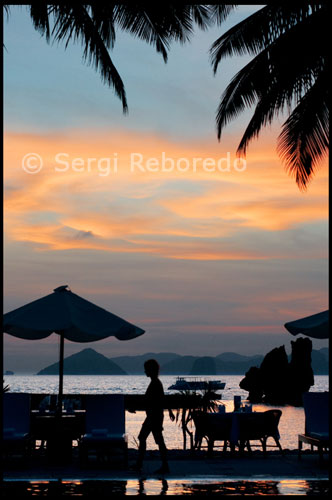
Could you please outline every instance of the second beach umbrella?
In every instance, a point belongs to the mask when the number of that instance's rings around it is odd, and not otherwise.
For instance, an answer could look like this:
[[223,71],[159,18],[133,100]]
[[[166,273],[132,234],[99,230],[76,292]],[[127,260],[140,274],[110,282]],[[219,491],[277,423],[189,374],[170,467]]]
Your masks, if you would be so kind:
[[329,339],[329,309],[316,314],[293,321],[285,323],[284,327],[293,335],[302,334],[308,336],[312,338],[321,339]]

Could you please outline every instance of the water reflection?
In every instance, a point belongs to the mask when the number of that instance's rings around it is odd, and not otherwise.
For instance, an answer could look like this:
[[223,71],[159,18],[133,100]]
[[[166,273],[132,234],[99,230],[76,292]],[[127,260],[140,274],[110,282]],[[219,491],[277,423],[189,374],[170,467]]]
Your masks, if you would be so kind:
[[[147,480],[139,479],[138,484],[137,495],[166,495],[168,490],[168,483],[166,479],[154,480]],[[128,494],[135,489],[135,485],[136,481],[128,481],[127,486],[127,490]]]
[[3,499],[9,499],[25,497],[48,497],[53,498],[66,497],[95,498],[110,498],[115,495],[121,496],[128,495],[138,496],[153,495],[198,495],[205,496],[225,494],[230,495],[306,495],[327,496],[329,492],[329,480],[284,480],[248,481],[242,480],[236,481],[228,480],[224,481],[210,480],[194,480],[138,479],[132,480],[94,480],[64,481],[60,480],[40,481],[4,481],[2,485]]
[[225,482],[216,483],[196,484],[195,483],[189,484],[183,484],[182,494],[205,495],[223,494],[251,495],[279,495],[278,485],[278,481],[235,481],[237,482],[229,481]]
[[329,485],[329,480],[282,480],[279,483],[279,494],[284,495],[294,494],[295,490],[297,494],[306,495],[310,495],[327,496],[330,490]]

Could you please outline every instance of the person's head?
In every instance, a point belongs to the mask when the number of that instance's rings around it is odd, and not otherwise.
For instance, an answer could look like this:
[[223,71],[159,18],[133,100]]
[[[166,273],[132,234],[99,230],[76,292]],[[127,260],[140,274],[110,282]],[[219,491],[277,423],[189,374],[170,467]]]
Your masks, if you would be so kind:
[[144,368],[146,376],[151,377],[151,378],[158,377],[160,367],[158,363],[155,359],[148,359],[144,364]]

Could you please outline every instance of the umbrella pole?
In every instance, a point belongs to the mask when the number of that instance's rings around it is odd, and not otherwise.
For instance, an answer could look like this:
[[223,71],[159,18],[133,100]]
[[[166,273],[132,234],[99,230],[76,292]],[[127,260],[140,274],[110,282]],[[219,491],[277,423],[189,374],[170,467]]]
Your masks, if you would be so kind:
[[61,415],[62,410],[63,390],[63,374],[64,368],[63,370],[64,364],[64,334],[62,331],[60,334],[60,349],[59,370],[59,387],[58,406],[58,410]]

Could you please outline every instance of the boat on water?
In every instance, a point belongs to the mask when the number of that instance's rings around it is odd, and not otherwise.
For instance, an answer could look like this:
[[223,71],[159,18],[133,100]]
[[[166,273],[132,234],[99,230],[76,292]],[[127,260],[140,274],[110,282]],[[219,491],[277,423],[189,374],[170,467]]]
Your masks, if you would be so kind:
[[176,383],[171,385],[167,390],[177,390],[182,391],[189,390],[193,391],[197,390],[210,391],[215,391],[224,389],[226,384],[218,380],[210,380],[204,379],[200,377],[177,377]]

